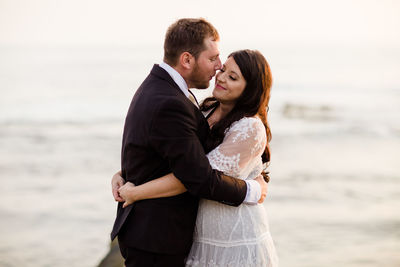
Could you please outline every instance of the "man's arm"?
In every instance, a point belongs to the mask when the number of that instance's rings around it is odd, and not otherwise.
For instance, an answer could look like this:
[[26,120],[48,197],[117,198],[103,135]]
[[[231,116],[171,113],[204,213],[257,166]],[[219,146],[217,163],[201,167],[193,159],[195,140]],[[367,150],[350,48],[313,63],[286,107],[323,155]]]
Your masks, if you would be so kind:
[[247,186],[245,181],[222,175],[217,171],[212,169],[205,154],[204,150],[197,136],[197,122],[195,116],[190,112],[185,104],[175,99],[169,99],[160,105],[158,111],[151,121],[151,129],[149,134],[150,144],[168,163],[173,173],[182,183],[191,194],[204,198],[219,201],[223,203],[236,206],[242,203],[247,193]]
[[[267,192],[267,185],[265,180],[260,176],[255,180],[248,179],[254,177],[247,177],[247,174],[242,171],[248,169],[248,165],[260,160],[260,158],[265,148],[267,140],[263,123],[259,120],[254,118],[242,118],[230,126],[228,131],[225,132],[225,136],[223,142],[216,148],[210,152],[207,156],[210,161],[211,166],[221,171],[234,177],[242,177],[246,174],[247,194],[244,203],[255,204],[263,202]],[[256,171],[255,175],[260,175]]]
[[[154,119],[151,133],[154,147],[164,158],[170,162],[171,169],[177,176],[180,182],[192,193],[200,197],[207,198],[223,202],[232,205],[239,205],[244,200],[245,203],[255,204],[264,200],[267,192],[267,183],[260,177],[254,180],[245,181],[233,178],[211,169],[211,167],[196,134],[196,123],[193,118],[183,112],[185,108],[178,105],[172,105],[173,109],[167,111],[165,105],[159,109],[158,116]],[[113,196],[116,201],[123,201],[118,190],[125,182],[120,176],[120,172],[113,176],[112,184]],[[164,196],[173,196],[177,191],[168,186],[164,188],[159,186],[157,190],[163,190]],[[151,194],[147,194],[147,198],[154,196]],[[234,202],[229,198],[234,195]]]

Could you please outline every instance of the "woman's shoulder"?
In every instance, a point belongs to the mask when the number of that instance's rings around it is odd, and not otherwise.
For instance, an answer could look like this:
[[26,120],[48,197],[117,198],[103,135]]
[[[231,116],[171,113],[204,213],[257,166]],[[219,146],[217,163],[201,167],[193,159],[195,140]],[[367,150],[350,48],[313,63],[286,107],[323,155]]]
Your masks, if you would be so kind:
[[232,136],[236,137],[234,139],[236,140],[238,136],[241,136],[241,139],[245,139],[252,138],[256,140],[261,140],[266,138],[266,131],[264,125],[261,120],[258,116],[255,116],[251,117],[244,117],[239,120],[234,122],[225,132],[225,137]]
[[231,125],[230,130],[249,129],[263,129],[264,127],[263,123],[259,117],[258,116],[255,116],[251,117],[244,117],[237,121],[236,121]]

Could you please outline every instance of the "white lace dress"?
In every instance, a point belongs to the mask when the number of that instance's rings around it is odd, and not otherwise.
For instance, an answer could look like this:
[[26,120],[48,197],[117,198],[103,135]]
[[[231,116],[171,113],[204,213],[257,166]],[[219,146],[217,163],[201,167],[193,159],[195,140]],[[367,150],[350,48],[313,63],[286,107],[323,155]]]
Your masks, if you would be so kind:
[[[265,208],[262,204],[251,205],[243,204],[238,207],[234,207],[222,204],[218,202],[202,199],[200,202],[194,235],[194,241],[185,266],[218,267],[235,266],[239,267],[262,266],[274,267],[278,266],[278,260],[273,242],[269,230],[267,214]],[[224,141],[207,155],[212,167],[223,172],[227,175],[245,180],[255,178],[263,169],[261,157],[266,145],[266,135],[264,125],[258,117],[245,117],[235,123],[226,131]]]

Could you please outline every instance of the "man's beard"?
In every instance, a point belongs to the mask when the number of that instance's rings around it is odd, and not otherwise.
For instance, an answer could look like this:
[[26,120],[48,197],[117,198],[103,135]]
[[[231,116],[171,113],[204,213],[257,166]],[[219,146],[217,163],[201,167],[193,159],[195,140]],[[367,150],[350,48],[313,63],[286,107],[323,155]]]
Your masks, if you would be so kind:
[[190,76],[190,80],[191,82],[192,88],[201,89],[207,89],[209,86],[210,82],[211,81],[202,79],[202,77],[205,75],[202,75],[200,69],[196,63],[195,67],[194,67],[193,71]]

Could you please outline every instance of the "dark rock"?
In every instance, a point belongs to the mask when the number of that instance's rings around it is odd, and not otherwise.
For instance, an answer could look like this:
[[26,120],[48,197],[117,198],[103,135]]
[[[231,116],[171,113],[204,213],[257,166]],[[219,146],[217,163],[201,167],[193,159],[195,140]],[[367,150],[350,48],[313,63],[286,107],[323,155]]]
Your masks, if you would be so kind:
[[120,249],[119,248],[117,239],[113,239],[115,240],[110,244],[110,249],[108,253],[103,259],[98,266],[99,267],[124,267],[124,261],[120,253]]

